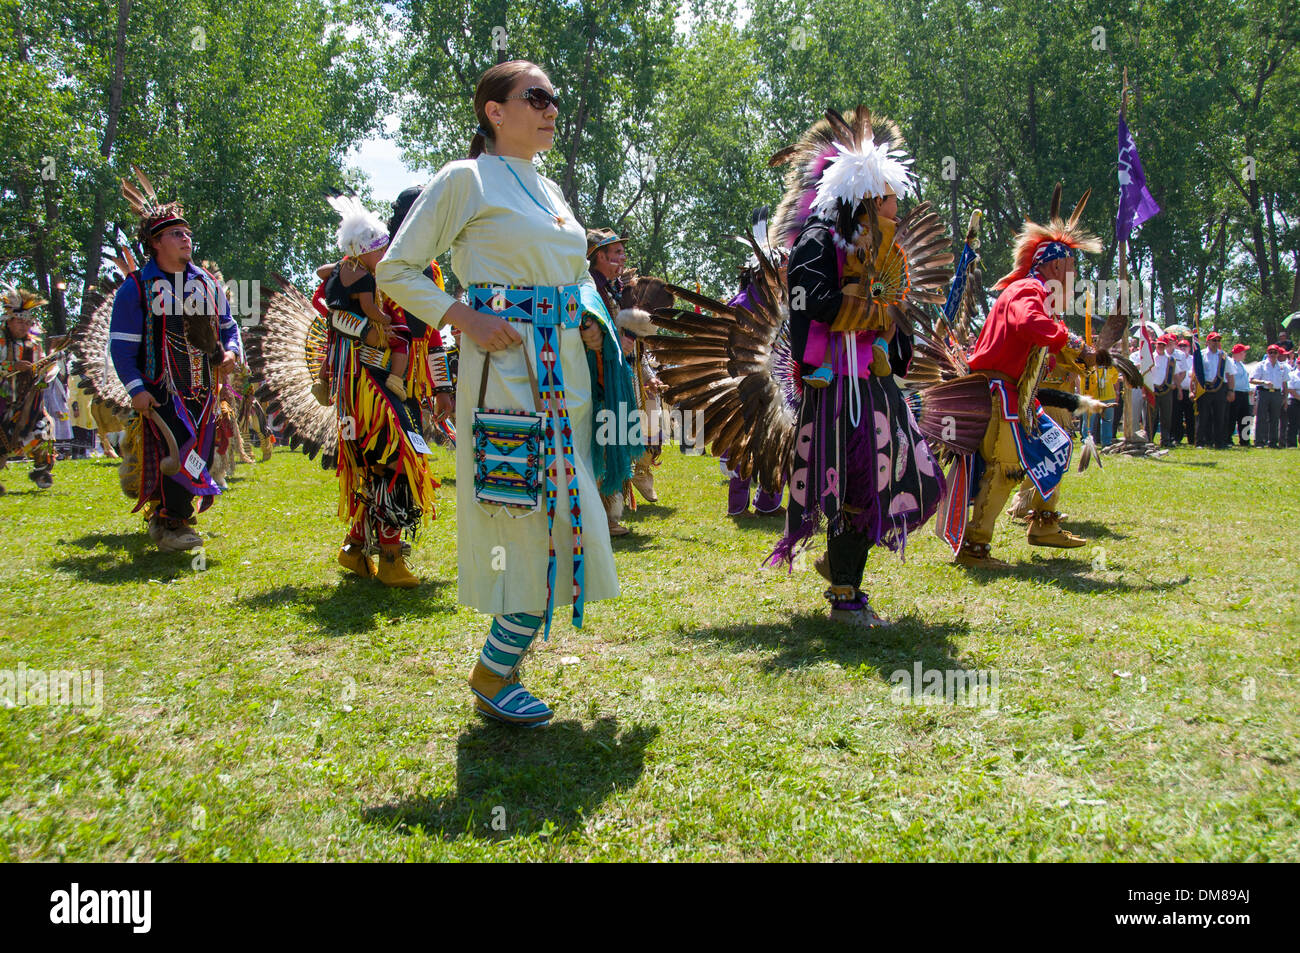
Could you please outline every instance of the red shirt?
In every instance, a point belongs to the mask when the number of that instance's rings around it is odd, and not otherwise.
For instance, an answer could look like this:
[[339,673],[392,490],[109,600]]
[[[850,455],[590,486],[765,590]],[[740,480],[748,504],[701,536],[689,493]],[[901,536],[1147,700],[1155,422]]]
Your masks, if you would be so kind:
[[1027,277],[1014,282],[1003,291],[996,301],[979,335],[968,363],[972,370],[996,371],[1018,380],[1024,371],[1027,360],[1032,350],[1039,347],[1046,347],[1054,354],[1068,343],[1068,332],[1063,322],[1050,316],[1046,308],[1048,295],[1046,285],[1036,277]]

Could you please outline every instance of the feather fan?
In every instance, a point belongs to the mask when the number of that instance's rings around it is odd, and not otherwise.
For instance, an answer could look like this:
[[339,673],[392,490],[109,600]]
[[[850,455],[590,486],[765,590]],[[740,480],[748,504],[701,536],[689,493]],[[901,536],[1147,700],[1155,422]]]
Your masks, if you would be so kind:
[[748,241],[758,266],[752,273],[749,286],[751,307],[729,305],[669,284],[665,289],[686,303],[708,312],[703,314],[681,308],[659,307],[651,314],[655,326],[670,333],[648,339],[665,388],[662,399],[685,415],[699,413],[704,418],[701,439],[715,456],[727,455],[730,467],[745,478],[755,478],[765,490],[776,492],[788,473],[793,451],[796,410],[792,400],[787,293],[774,260],[749,236]]
[[248,362],[254,378],[261,381],[257,394],[267,412],[280,412],[284,421],[284,436],[291,448],[302,447],[309,458],[323,452],[328,459],[337,453],[338,425],[334,408],[319,405],[312,393],[312,387],[317,378],[324,355],[325,322],[304,295],[285,278],[275,274],[274,279],[280,289],[263,305],[263,322],[251,332],[248,342]]
[[110,327],[115,292],[120,285],[114,285],[106,288],[102,286],[89,294],[91,311],[90,316],[75,328],[72,334],[73,372],[81,378],[83,391],[91,398],[102,402],[114,414],[124,419],[132,412],[130,398],[112,366],[108,351]]

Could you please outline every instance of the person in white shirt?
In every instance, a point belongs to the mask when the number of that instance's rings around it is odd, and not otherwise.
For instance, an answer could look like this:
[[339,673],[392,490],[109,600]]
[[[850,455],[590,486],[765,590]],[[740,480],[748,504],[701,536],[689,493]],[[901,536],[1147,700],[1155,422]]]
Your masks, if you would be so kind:
[[1283,447],[1297,447],[1300,443],[1300,353],[1292,352],[1290,356],[1291,362],[1286,387],[1284,414],[1285,434],[1282,441]]
[[[1129,442],[1138,431],[1142,431],[1148,441],[1154,440],[1154,424],[1155,420],[1152,406],[1146,401],[1146,391],[1138,387],[1129,387],[1127,391],[1130,412],[1128,425],[1132,433],[1126,429],[1125,438]],[[1137,367],[1141,368],[1141,347],[1138,339],[1131,339],[1130,345],[1133,349],[1130,354],[1130,361]],[[1155,377],[1154,366],[1143,373],[1143,385],[1149,389],[1154,389]]]
[[1211,332],[1207,335],[1208,351],[1198,354],[1200,369],[1195,374],[1204,391],[1197,400],[1197,445],[1218,448],[1228,447],[1227,430],[1228,403],[1234,392],[1234,382],[1227,355],[1220,347],[1221,333]]
[[1177,340],[1172,353],[1176,363],[1174,396],[1173,397],[1173,423],[1171,435],[1173,444],[1178,445],[1185,436],[1190,446],[1194,442],[1195,424],[1195,415],[1191,392],[1193,377],[1193,362],[1190,352],[1190,341],[1186,339]]
[[1151,372],[1143,378],[1155,395],[1154,416],[1159,420],[1160,444],[1163,448],[1175,446],[1172,437],[1173,413],[1173,394],[1177,372],[1177,365],[1169,351],[1172,347],[1172,335],[1163,335],[1156,340],[1155,364]]
[[1281,348],[1274,344],[1268,346],[1265,360],[1257,366],[1251,378],[1250,384],[1259,388],[1255,432],[1255,442],[1257,446],[1276,448],[1280,446],[1281,436],[1280,432],[1284,394],[1289,374],[1288,368],[1278,360]]
[[1230,444],[1233,430],[1236,429],[1239,446],[1249,446],[1250,442],[1246,437],[1248,422],[1254,414],[1251,404],[1251,387],[1248,373],[1242,361],[1249,348],[1245,343],[1237,343],[1232,346],[1230,358],[1234,384],[1234,398],[1229,407],[1229,414],[1227,436]]

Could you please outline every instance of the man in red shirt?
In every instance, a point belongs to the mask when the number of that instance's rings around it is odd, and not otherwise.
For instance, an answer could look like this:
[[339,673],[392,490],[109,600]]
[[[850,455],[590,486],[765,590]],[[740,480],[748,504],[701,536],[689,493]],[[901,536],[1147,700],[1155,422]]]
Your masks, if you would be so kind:
[[[956,559],[959,564],[987,568],[1005,568],[1007,564],[990,556],[990,544],[996,520],[1011,491],[1027,474],[1036,485],[1030,505],[1034,515],[1027,532],[1030,545],[1071,548],[1084,545],[1085,540],[1060,528],[1059,477],[1068,466],[1069,438],[1059,427],[1049,423],[1037,434],[1031,417],[1039,414],[1036,401],[1021,401],[1021,392],[1027,388],[1037,389],[1040,369],[1047,354],[1069,356],[1069,334],[1058,313],[1075,266],[1074,251],[1100,252],[1100,241],[1076,228],[1086,194],[1067,223],[1054,215],[1046,227],[1027,221],[1016,242],[1015,268],[995,286],[1002,291],[980,333],[968,362],[972,372],[988,378],[994,408],[978,456],[971,512]],[[1082,354],[1086,366],[1095,366],[1095,353],[1085,348]],[[1023,421],[1022,405],[1030,412],[1031,421]],[[1026,465],[1036,455],[1040,465]]]

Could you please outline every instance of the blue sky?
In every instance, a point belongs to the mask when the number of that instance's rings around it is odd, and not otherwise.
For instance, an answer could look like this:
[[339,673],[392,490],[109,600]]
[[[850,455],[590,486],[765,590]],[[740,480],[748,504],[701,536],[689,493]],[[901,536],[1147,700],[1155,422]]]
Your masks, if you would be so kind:
[[[412,170],[403,163],[399,149],[394,139],[377,135],[362,142],[348,157],[348,165],[365,172],[370,182],[375,203],[391,203],[402,190],[412,185],[424,184],[429,174]],[[397,127],[397,116],[391,116],[385,125],[385,130],[390,136]]]

